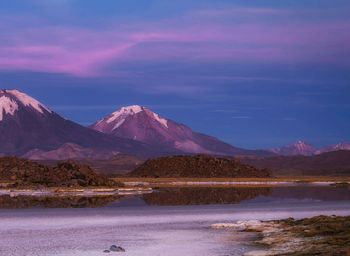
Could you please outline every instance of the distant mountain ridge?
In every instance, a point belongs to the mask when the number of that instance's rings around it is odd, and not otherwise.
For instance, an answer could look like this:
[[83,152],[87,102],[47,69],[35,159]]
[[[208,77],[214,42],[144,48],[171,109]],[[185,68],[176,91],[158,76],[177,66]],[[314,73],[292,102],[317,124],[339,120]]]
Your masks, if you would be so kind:
[[343,150],[350,150],[350,143],[344,142],[339,143],[334,145],[329,145],[322,148],[318,150],[316,150],[314,154],[316,155],[328,152]]
[[299,141],[289,146],[284,146],[280,148],[278,148],[268,149],[272,152],[279,155],[289,156],[290,155],[300,155],[309,156],[313,155],[316,150],[316,148],[307,142],[303,141]]
[[0,93],[0,156],[13,155],[26,157],[37,160],[48,160],[52,158],[58,160],[83,158],[98,159],[108,159],[118,154],[128,154],[144,159],[152,157],[186,154],[195,154],[202,153],[214,155],[241,156],[297,155],[295,154],[311,155],[338,150],[350,150],[350,143],[343,142],[336,145],[327,146],[318,150],[306,142],[300,142],[279,149],[261,150],[250,150],[234,147],[214,137],[196,132],[184,125],[163,117],[142,106],[135,105],[122,108],[100,120],[89,127],[84,127],[62,117],[32,97],[18,90],[2,89]]
[[298,141],[298,142],[291,144],[293,145],[284,146],[280,148],[273,148],[268,150],[278,155],[287,156],[301,155],[306,156],[318,155],[323,153],[341,150],[350,150],[350,143],[345,142],[339,143],[335,145],[329,145],[318,149],[309,143],[304,141]]
[[239,158],[243,163],[254,166],[258,168],[268,168],[272,170],[274,175],[291,176],[304,176],[302,175],[311,176],[350,176],[350,150],[340,150],[338,151],[333,151],[311,156],[296,155],[292,156],[283,156],[261,157],[245,157]]
[[186,153],[194,154],[201,153],[223,155],[273,155],[266,150],[250,150],[234,147],[214,137],[192,131],[189,127],[166,118],[162,117],[158,114],[153,112],[145,107],[135,105],[131,106],[123,107],[88,127],[98,131],[118,137],[126,138],[147,143],[154,146],[160,146]]

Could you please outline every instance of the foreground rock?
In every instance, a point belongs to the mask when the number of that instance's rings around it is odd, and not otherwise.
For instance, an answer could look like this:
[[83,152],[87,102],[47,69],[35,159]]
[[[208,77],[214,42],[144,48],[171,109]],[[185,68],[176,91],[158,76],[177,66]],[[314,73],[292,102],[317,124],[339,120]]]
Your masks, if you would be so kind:
[[109,250],[115,252],[125,252],[125,249],[119,246],[113,245],[112,245]]
[[268,250],[253,251],[245,254],[245,256],[289,255],[298,256],[314,255],[345,256],[350,255],[350,216],[343,217],[335,216],[317,216],[317,217],[295,220],[291,218],[281,220],[261,221],[257,220],[245,221],[240,221],[234,224],[228,223],[221,223],[212,225],[212,228],[232,228],[241,231],[251,231],[261,233],[262,239],[255,242],[261,245],[268,246]]
[[58,162],[56,166],[52,167],[43,165],[26,159],[14,157],[0,157],[0,181],[6,181],[14,187],[26,187],[30,186],[39,187],[75,187],[98,186],[115,186],[120,184],[100,174],[95,173],[89,166],[76,164],[75,162],[71,160],[64,162]]
[[162,177],[271,177],[272,175],[268,169],[264,169],[260,170],[252,166],[244,164],[237,159],[214,157],[202,154],[195,156],[178,156],[164,157],[153,159],[149,159],[130,173],[131,176],[144,177],[155,177],[153,178]]

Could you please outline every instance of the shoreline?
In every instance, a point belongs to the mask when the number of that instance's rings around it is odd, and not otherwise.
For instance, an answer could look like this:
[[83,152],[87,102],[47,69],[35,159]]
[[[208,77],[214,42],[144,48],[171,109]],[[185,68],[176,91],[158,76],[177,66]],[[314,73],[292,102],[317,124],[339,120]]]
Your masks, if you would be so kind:
[[128,187],[130,188],[69,188],[57,188],[51,187],[53,188],[35,189],[11,188],[0,188],[0,195],[9,195],[12,197],[26,195],[26,196],[49,197],[63,197],[78,196],[78,197],[82,196],[86,197],[101,196],[126,195],[134,195],[138,194],[151,193],[153,192],[152,188]]
[[269,220],[263,221],[257,220],[239,221],[235,223],[222,223],[212,224],[210,228],[217,229],[231,229],[237,232],[254,232],[260,235],[260,238],[252,242],[262,249],[256,250],[245,253],[244,256],[267,256],[276,255],[274,256],[291,255],[298,256],[305,255],[329,255],[346,256],[350,254],[350,216],[327,216],[321,215],[310,218],[305,218],[297,220],[291,218],[276,220]]
[[61,186],[57,187],[50,187],[20,186],[18,187],[8,186],[6,182],[0,180],[0,195],[9,195],[54,196],[80,196],[115,195],[123,195],[132,194],[151,193],[158,188],[214,188],[255,187],[325,187],[329,186],[338,187],[350,188],[350,177],[341,178],[337,177],[323,178],[319,179],[312,177],[305,177],[300,179],[292,178],[275,178],[271,179],[261,178],[182,178],[111,178],[116,182],[122,184],[122,186],[104,186],[72,187]]
[[120,177],[118,178],[111,178],[115,181],[120,182],[128,186],[139,186],[162,187],[197,187],[195,186],[220,187],[245,186],[269,186],[267,187],[276,186],[327,186],[331,185],[338,186],[350,186],[350,177],[287,177],[265,178],[150,178],[128,177]]

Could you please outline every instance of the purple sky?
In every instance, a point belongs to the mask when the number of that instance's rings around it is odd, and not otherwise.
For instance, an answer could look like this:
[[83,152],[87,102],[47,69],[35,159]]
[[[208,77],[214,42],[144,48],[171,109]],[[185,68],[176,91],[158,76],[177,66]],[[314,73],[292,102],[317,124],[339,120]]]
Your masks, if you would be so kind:
[[220,1],[145,1],[102,1],[82,0],[12,0],[1,3],[0,14],[0,83],[2,88],[17,88],[37,98],[58,113],[84,125],[91,123],[121,106],[135,104],[144,105],[166,117],[186,124],[198,131],[216,136],[234,145],[249,148],[262,148],[280,146],[300,139],[309,141],[317,146],[350,140],[350,99],[350,1],[325,0],[293,1]]

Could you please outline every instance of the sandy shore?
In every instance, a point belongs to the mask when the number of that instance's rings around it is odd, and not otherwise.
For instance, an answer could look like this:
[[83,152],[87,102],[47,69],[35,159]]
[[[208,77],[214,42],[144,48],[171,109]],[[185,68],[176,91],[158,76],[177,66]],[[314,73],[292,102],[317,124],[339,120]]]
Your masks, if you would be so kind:
[[259,256],[282,255],[293,255],[297,256],[306,255],[331,255],[348,256],[350,253],[350,216],[336,216],[319,216],[295,220],[291,218],[279,220],[262,221],[258,220],[240,221],[233,223],[220,223],[214,224],[210,227],[217,229],[226,228],[233,229],[240,232],[256,232],[261,235],[261,239],[255,241],[255,244],[260,245],[266,249],[252,251],[244,254],[244,256]]

